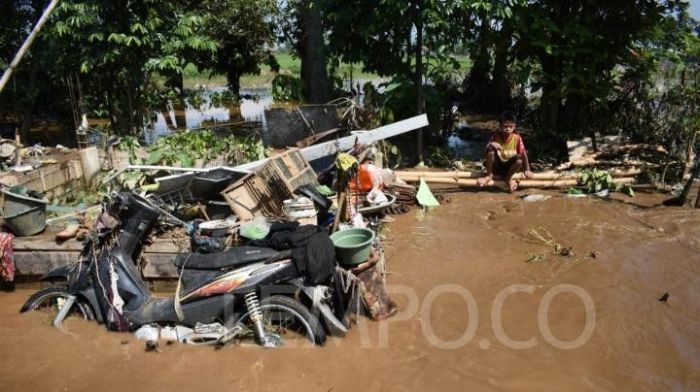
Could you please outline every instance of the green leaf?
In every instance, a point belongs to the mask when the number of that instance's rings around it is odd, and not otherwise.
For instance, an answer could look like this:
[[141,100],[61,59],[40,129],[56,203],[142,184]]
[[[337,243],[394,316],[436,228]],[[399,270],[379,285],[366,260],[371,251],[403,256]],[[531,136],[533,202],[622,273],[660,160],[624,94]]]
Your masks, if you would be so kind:
[[148,32],[147,30],[142,24],[138,23],[135,23],[131,26],[130,31],[133,33],[139,32],[143,34],[145,34]]
[[154,164],[159,163],[161,162],[163,158],[163,154],[161,151],[155,150],[149,154],[148,159],[149,164]]
[[192,157],[188,154],[184,153],[179,153],[177,156],[178,160],[180,163],[182,167],[193,167],[194,165],[194,161]]

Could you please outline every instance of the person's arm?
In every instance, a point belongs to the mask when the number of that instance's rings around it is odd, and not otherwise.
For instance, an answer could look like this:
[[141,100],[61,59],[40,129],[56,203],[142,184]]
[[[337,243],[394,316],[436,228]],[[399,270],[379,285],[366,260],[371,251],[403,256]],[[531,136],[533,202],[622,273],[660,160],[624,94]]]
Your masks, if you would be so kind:
[[517,135],[519,136],[519,141],[517,149],[518,155],[519,153],[522,157],[524,172],[525,177],[528,178],[532,178],[533,174],[531,170],[530,171],[530,166],[528,156],[521,136]]
[[485,148],[485,151],[488,151],[489,148],[491,148],[495,150],[495,151],[499,151],[501,149],[501,145],[499,143],[495,142],[495,134],[492,134],[490,137],[488,142]]
[[529,160],[527,155],[527,151],[522,154],[523,165],[524,169],[524,174],[526,178],[532,178],[534,174],[533,173],[530,169]]

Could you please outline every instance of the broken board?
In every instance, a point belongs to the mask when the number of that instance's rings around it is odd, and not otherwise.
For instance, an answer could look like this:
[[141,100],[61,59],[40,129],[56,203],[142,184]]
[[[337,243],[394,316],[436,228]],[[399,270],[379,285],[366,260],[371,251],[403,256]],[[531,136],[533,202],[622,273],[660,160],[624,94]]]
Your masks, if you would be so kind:
[[297,141],[304,139],[314,134],[338,127],[339,125],[337,110],[334,105],[305,105],[299,107],[295,110],[290,111],[283,108],[277,108],[269,109],[264,111],[265,129],[261,134],[263,142],[266,147],[279,148],[283,148],[295,145]]

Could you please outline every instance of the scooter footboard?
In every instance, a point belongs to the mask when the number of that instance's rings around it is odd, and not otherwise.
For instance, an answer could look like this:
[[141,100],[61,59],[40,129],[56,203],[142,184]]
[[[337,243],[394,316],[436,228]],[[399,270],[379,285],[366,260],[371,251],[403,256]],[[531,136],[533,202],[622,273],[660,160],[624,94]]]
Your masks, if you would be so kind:
[[129,321],[130,327],[134,329],[146,324],[157,323],[155,324],[173,323],[193,327],[197,322],[205,324],[216,322],[224,322],[228,312],[233,312],[233,308],[235,299],[233,295],[225,294],[200,299],[181,304],[181,307],[184,317],[183,321],[179,319],[175,311],[174,302],[174,298],[151,298],[138,310],[131,312],[126,312],[125,315]]

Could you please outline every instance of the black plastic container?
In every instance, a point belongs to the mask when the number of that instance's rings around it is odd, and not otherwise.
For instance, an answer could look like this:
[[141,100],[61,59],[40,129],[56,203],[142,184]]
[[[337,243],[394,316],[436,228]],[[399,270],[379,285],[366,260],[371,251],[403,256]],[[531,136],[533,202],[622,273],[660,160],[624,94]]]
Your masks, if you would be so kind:
[[216,169],[211,171],[196,174],[190,186],[192,197],[196,199],[205,199],[213,195],[217,195],[229,185],[243,176],[243,174],[234,172],[224,169]]

